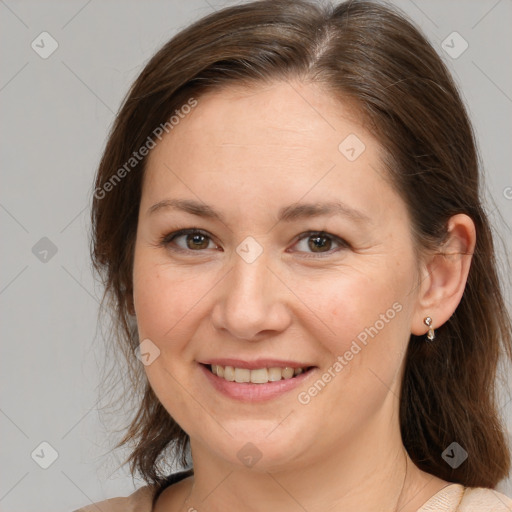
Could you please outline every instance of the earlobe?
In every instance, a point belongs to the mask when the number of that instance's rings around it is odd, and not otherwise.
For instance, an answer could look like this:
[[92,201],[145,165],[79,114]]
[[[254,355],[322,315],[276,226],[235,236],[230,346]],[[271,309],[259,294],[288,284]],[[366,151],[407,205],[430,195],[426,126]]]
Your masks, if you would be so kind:
[[430,256],[424,264],[422,280],[420,286],[417,305],[412,325],[411,332],[416,335],[423,335],[430,331],[430,326],[425,322],[426,317],[431,317],[432,325],[437,328],[446,322],[453,314],[461,300],[466,284],[470,268],[472,256],[476,243],[476,232],[474,224],[471,218],[464,214],[458,214],[450,218],[447,227],[447,236],[445,241],[438,251]]

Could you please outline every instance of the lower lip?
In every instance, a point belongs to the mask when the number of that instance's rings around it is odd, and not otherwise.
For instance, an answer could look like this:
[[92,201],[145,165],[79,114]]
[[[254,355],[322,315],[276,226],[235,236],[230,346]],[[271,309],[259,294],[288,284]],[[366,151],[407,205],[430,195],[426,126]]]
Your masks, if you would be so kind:
[[244,383],[238,383],[234,381],[228,381],[215,375],[204,365],[200,363],[200,367],[203,373],[214,388],[221,393],[233,399],[248,402],[259,402],[273,399],[297,387],[309,377],[315,368],[312,368],[297,376],[289,379],[283,379],[279,381],[269,382],[264,384]]

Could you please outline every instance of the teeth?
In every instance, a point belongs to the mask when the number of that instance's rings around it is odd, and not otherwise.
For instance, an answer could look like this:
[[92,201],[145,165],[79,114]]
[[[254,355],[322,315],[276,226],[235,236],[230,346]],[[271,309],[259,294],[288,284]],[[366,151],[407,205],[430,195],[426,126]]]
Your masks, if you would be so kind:
[[[229,366],[224,367],[224,375],[222,375],[222,367],[218,366],[216,366],[216,375],[223,378],[228,381],[234,381],[235,379],[235,372],[233,367]],[[220,368],[221,370],[218,369]]]
[[299,375],[305,371],[305,368],[280,367],[262,368],[253,370],[241,368],[236,368],[229,366],[211,365],[211,371],[219,377],[231,382],[235,381],[238,383],[254,383],[261,384],[278,381],[284,379],[286,380]]
[[294,369],[290,367],[287,367],[283,369],[282,372],[283,379],[289,379],[293,377],[294,373]]
[[269,381],[268,376],[268,370],[265,368],[262,369],[250,370],[250,382],[255,383],[266,383]]
[[277,381],[281,380],[282,376],[282,372],[281,368],[275,367],[271,368],[269,368],[268,373],[268,380],[271,381]]
[[235,381],[239,383],[250,382],[251,378],[251,370],[247,369],[235,368],[234,372],[235,374]]

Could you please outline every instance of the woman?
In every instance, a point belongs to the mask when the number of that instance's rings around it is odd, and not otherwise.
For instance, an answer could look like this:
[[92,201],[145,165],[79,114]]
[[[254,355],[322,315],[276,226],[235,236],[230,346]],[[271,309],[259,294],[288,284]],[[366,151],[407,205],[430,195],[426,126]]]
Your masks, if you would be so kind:
[[[132,443],[130,467],[149,483],[131,496],[97,504],[103,510],[172,511],[233,510],[459,511],[512,510],[512,500],[492,489],[510,470],[510,455],[494,396],[497,362],[501,355],[512,357],[511,330],[497,276],[490,228],[479,199],[478,162],[472,130],[459,95],[442,61],[422,35],[396,11],[372,2],[346,2],[329,9],[302,0],[253,2],[216,12],[179,33],[151,59],[133,86],[118,115],[98,171],[93,208],[93,258],[115,308],[129,360],[137,362],[133,381],[144,396],[122,444]],[[184,465],[190,447],[191,469],[171,476],[161,465],[179,458]]]

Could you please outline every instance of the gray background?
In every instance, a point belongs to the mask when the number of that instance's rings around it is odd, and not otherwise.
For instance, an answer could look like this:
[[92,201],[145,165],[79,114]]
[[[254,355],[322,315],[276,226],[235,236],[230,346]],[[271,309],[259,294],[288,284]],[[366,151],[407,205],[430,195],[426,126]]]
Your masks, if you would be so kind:
[[[128,87],[155,50],[186,24],[224,5],[203,0],[173,1],[28,1],[0,0],[0,48],[2,71],[0,83],[2,186],[0,196],[0,217],[2,228],[0,291],[2,337],[0,431],[1,478],[0,483],[0,511],[66,511],[108,497],[128,494],[135,488],[126,468],[118,469],[120,454],[108,455],[111,443],[98,416],[99,365],[105,358],[102,337],[97,328],[97,312],[101,290],[91,274],[88,249],[89,209],[93,177],[112,120]],[[512,2],[508,0],[441,1],[401,0],[395,2],[419,24],[450,66],[467,102],[479,142],[486,175],[486,187],[491,218],[510,250],[510,228],[504,219],[512,219],[511,131],[512,119],[512,36]],[[44,60],[30,46],[43,30],[49,32],[60,46],[51,56]],[[451,32],[458,31],[470,46],[457,58],[450,57],[440,46]],[[48,470],[35,463],[50,462],[51,451],[38,445],[46,440],[59,454]],[[511,403],[505,394],[500,405],[511,430]],[[510,479],[498,488],[512,497],[512,483]],[[460,42],[454,41],[454,51],[461,50]]]

